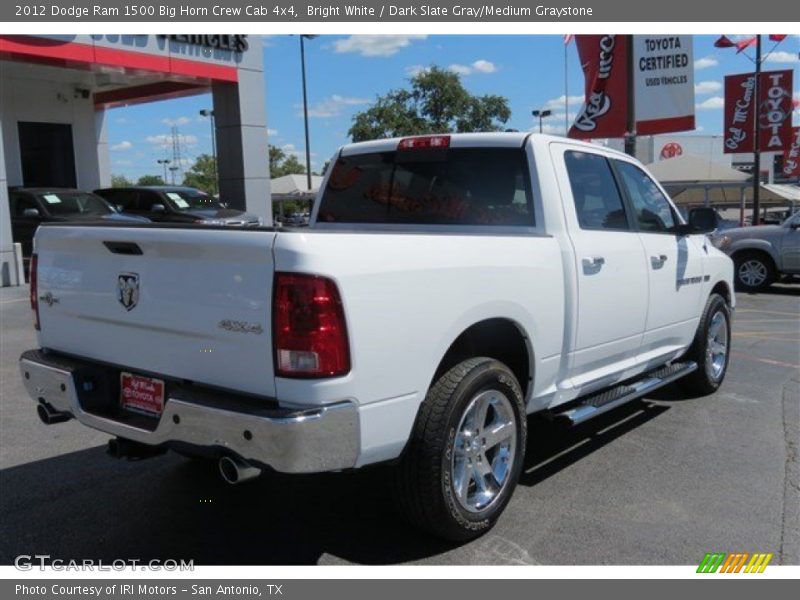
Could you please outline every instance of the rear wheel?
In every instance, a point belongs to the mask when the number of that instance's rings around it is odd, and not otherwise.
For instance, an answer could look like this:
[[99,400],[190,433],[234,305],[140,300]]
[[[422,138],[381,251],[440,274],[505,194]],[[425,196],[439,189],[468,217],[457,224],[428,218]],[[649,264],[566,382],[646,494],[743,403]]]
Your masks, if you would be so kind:
[[521,471],[526,439],[526,423],[522,391],[513,373],[503,364],[491,358],[474,358],[462,362],[448,371],[431,387],[418,415],[408,446],[395,473],[395,494],[400,508],[410,522],[440,537],[455,541],[465,541],[481,535],[492,527],[508,503]]
[[770,257],[762,252],[741,252],[736,254],[734,258],[735,268],[735,281],[737,289],[748,292],[755,292],[763,290],[770,286],[775,279],[775,267]]
[[730,313],[730,308],[724,298],[718,294],[712,294],[709,298],[700,320],[695,338],[686,358],[695,361],[699,368],[684,379],[684,385],[689,392],[703,395],[712,393],[718,389],[724,379],[729,362],[731,334]]

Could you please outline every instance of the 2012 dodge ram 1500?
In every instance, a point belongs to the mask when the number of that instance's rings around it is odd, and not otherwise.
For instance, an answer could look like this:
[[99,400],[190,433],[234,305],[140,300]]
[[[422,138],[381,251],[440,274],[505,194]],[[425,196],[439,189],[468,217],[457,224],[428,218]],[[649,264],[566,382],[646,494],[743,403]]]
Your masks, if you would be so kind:
[[222,475],[231,483],[252,478],[265,468],[294,473],[350,469],[392,461],[398,501],[411,521],[441,536],[463,541],[490,529],[507,504],[521,471],[526,443],[526,414],[541,412],[576,424],[682,377],[694,393],[711,393],[722,383],[728,363],[733,295],[731,260],[681,217],[663,190],[633,158],[604,148],[549,136],[507,133],[424,136],[346,145],[334,157],[307,229],[256,228],[243,230],[162,225],[41,226],[36,236],[31,292],[40,348],[21,355],[20,369],[41,418],[48,424],[72,418],[114,436],[111,447],[118,456],[141,457],[171,448],[185,454],[217,457]]

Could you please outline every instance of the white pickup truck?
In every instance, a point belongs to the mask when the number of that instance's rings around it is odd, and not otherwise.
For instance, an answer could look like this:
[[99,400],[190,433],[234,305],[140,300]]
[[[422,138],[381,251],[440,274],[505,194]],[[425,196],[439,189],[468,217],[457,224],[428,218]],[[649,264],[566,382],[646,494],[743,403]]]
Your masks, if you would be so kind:
[[728,364],[733,293],[731,260],[711,245],[704,234],[682,218],[660,186],[629,156],[596,146],[551,136],[505,133],[424,136],[345,145],[334,158],[306,229],[238,229],[156,224],[44,225],[36,233],[31,293],[40,348],[20,356],[21,374],[45,424],[72,419],[112,435],[110,451],[119,457],[142,458],[171,448],[185,455],[215,457],[223,477],[232,484],[252,478],[265,469],[296,473],[354,469],[377,463],[393,463],[400,507],[414,523],[446,539],[467,540],[489,530],[506,506],[522,468],[526,442],[526,414],[538,412],[577,424],[682,377],[693,395],[713,392],[722,382]]

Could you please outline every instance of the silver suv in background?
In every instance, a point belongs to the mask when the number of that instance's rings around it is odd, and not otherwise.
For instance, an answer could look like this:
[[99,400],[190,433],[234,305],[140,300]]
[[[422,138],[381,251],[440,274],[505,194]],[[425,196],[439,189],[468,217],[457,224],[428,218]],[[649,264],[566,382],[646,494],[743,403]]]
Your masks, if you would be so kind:
[[735,265],[735,282],[738,289],[748,292],[762,291],[784,275],[800,275],[800,212],[797,212],[779,225],[766,225],[735,228],[719,232],[712,238],[712,244],[732,257]]

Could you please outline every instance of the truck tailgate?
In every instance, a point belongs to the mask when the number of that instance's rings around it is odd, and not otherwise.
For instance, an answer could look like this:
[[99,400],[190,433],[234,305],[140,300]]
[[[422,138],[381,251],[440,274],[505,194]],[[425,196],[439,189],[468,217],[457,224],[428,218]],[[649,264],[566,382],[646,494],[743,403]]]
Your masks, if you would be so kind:
[[272,245],[276,233],[268,230],[208,229],[203,228],[43,226],[36,233],[35,247],[38,258],[38,289],[41,330],[39,340],[41,347],[138,371],[266,396],[275,396],[271,333],[271,311],[273,268]]

